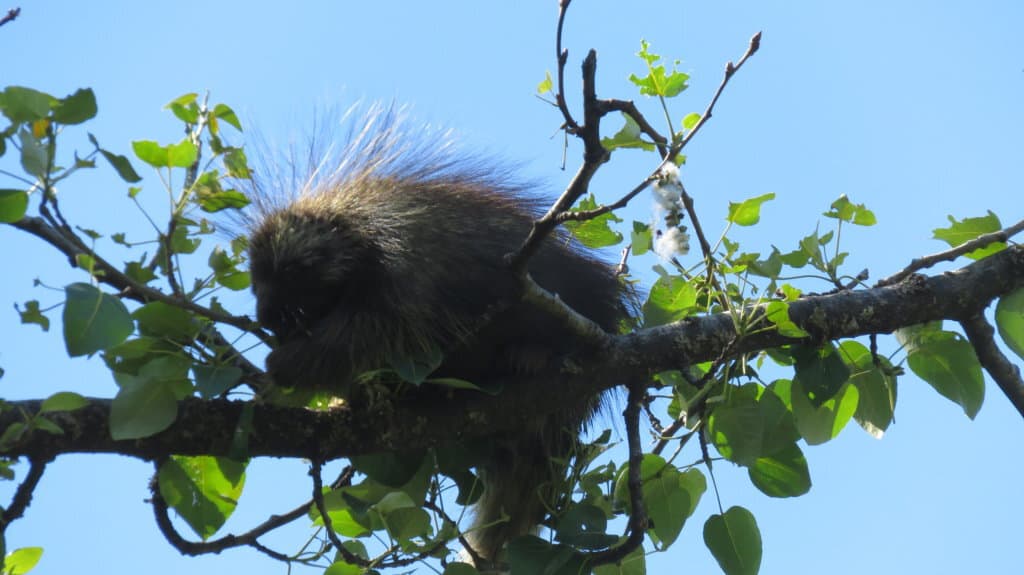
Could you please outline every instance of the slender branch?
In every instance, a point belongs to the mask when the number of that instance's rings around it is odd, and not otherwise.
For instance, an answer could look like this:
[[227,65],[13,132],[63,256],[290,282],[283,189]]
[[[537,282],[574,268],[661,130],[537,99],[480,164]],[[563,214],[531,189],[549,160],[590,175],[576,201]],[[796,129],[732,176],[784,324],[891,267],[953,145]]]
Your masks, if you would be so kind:
[[326,506],[323,496],[322,463],[318,458],[311,461],[311,474],[313,485],[313,499],[315,507],[321,516],[328,539],[347,563],[361,567],[370,567],[370,562],[359,557],[343,546],[333,527],[333,523]]
[[182,536],[174,526],[170,518],[168,506],[159,491],[156,475],[155,474],[151,484],[151,503],[158,528],[171,545],[183,555],[195,556],[204,554],[219,553],[230,548],[245,546],[252,547],[277,560],[288,563],[292,563],[295,559],[279,552],[270,549],[258,542],[258,538],[272,531],[307,515],[311,502],[307,502],[282,515],[274,515],[254,528],[240,535],[230,534],[215,540],[200,542],[189,541]]
[[0,511],[0,535],[6,532],[7,527],[22,516],[31,502],[33,494],[41,479],[49,460],[29,457],[30,466],[25,478],[18,487],[9,505]]
[[723,78],[712,99],[698,121],[682,140],[678,146],[677,153],[682,150],[712,116],[714,108],[729,81],[736,72],[744,65],[746,61],[758,51],[762,34],[760,31],[752,36],[749,42],[747,50],[735,65],[731,61],[727,63]]
[[[712,254],[712,249],[704,233],[701,225],[695,211],[693,198],[687,192],[681,181],[678,183],[683,189],[681,196],[698,240],[703,256],[710,266],[713,261]],[[712,269],[708,269],[708,275],[709,279],[713,277]]]
[[1,26],[16,19],[20,14],[20,6],[9,10],[3,17],[0,17],[0,26]]
[[627,482],[631,506],[627,528],[628,535],[622,543],[606,550],[587,555],[589,565],[594,566],[619,562],[642,544],[649,522],[643,498],[641,469],[643,456],[639,427],[640,414],[647,386],[634,382],[629,385],[628,403],[624,415],[629,456],[629,465]]
[[596,73],[597,59],[595,50],[591,50],[582,64],[584,109],[584,124],[574,134],[584,142],[584,160],[570,184],[542,218],[534,222],[530,232],[518,251],[508,256],[510,266],[515,273],[525,274],[527,261],[535,254],[544,238],[548,236],[558,224],[558,218],[561,213],[568,211],[577,200],[589,190],[589,183],[601,165],[608,159],[609,155],[600,142],[600,119],[603,113],[598,103],[596,95]]
[[646,119],[636,106],[634,102],[629,100],[606,99],[599,102],[604,113],[612,111],[617,111],[627,115],[635,121],[642,132],[650,137],[658,149],[660,155],[663,159],[668,156],[669,148],[669,140],[659,133]]
[[217,322],[227,324],[254,335],[264,342],[269,341],[269,335],[260,328],[257,323],[245,316],[235,316],[218,312],[187,300],[177,298],[137,282],[85,246],[69,240],[40,218],[28,216],[9,225],[36,236],[50,244],[67,256],[73,266],[77,255],[88,255],[96,261],[96,269],[103,272],[99,280],[117,289],[122,296],[143,303],[158,301],[187,310]]
[[564,70],[568,60],[568,50],[562,49],[562,42],[565,19],[571,0],[560,0],[559,5],[559,14],[556,35],[557,83],[558,81],[558,87],[556,95],[556,103],[564,119],[566,131],[574,134],[579,131],[579,127],[572,115],[567,106],[565,95]]
[[917,271],[928,268],[942,261],[952,261],[963,255],[996,242],[1006,242],[1013,236],[1024,230],[1024,219],[1002,230],[982,235],[949,250],[914,259],[908,266],[899,272],[881,280],[875,285],[879,287],[898,283]]
[[1021,377],[1020,368],[1012,363],[999,349],[993,337],[994,330],[982,313],[978,313],[960,322],[981,364],[1003,392],[1022,417],[1024,417],[1024,381]]
[[[700,120],[681,141],[662,153],[662,160],[651,173],[628,193],[612,204],[585,211],[568,212],[567,209],[556,215],[556,224],[571,220],[589,220],[624,206],[657,179],[663,168],[677,157],[679,153],[711,117],[718,100],[732,77],[759,48],[761,33],[757,32],[751,39],[747,49],[737,64],[727,63],[724,76]],[[635,109],[631,101],[603,100],[596,103],[596,107],[603,113],[615,110],[630,114],[638,123],[643,131],[652,137],[660,147],[659,140],[665,140],[652,127],[646,128],[647,123],[638,110],[634,116],[630,108]],[[690,205],[691,220],[696,221]],[[705,239],[702,243],[702,249],[707,243]]]

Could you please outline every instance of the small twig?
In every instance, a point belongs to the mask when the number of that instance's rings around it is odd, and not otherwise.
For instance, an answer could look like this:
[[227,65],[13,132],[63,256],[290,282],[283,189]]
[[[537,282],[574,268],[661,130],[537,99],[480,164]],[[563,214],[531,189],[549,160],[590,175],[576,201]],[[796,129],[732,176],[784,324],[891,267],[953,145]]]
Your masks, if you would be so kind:
[[743,66],[746,61],[758,51],[762,33],[759,31],[751,37],[746,51],[735,66],[731,61],[727,63],[723,78],[712,99],[698,121],[682,140],[678,146],[677,153],[683,149],[702,127],[712,116],[714,108],[718,100],[732,76]]
[[333,523],[325,504],[323,496],[322,462],[318,460],[313,460],[311,467],[310,474],[313,484],[313,499],[316,509],[320,513],[328,539],[347,563],[361,567],[366,567],[371,566],[369,562],[357,556],[343,546],[341,542],[333,528]]
[[[704,234],[695,210],[693,200],[686,190],[681,181],[678,183],[682,189],[681,196],[698,240],[704,259],[709,263],[709,267],[714,260],[712,256],[712,249]],[[708,271],[709,278],[714,276],[710,268]]]
[[993,337],[994,330],[981,312],[967,319],[960,322],[981,364],[1003,392],[1022,417],[1024,417],[1024,381],[1021,377],[1020,368],[1012,363],[999,349]]
[[575,134],[579,132],[579,126],[568,109],[565,96],[564,83],[564,72],[568,57],[568,50],[562,48],[562,39],[565,19],[571,0],[561,0],[559,3],[559,14],[556,35],[556,43],[557,75],[558,88],[556,94],[556,104],[563,116],[565,122],[564,127],[566,132]]
[[[484,565],[486,562],[475,550],[461,532],[458,536],[458,540],[462,546],[463,550],[469,555],[472,560],[474,565]],[[423,507],[437,513],[446,521],[457,526],[457,522],[444,511],[445,510],[432,501],[425,501]]]
[[617,111],[627,115],[635,121],[642,132],[651,138],[658,150],[662,158],[667,157],[669,152],[669,144],[668,139],[663,136],[651,125],[637,108],[633,101],[627,100],[607,99],[600,101],[604,113],[611,111]]
[[548,236],[558,224],[558,215],[568,211],[577,200],[588,191],[590,182],[599,167],[608,159],[609,155],[600,142],[600,120],[602,112],[596,98],[596,72],[597,58],[595,50],[591,50],[582,64],[584,109],[584,124],[574,134],[584,142],[584,161],[567,188],[542,218],[534,222],[530,232],[518,251],[508,256],[510,266],[515,273],[525,274],[528,260],[535,254],[544,238]]
[[20,13],[20,7],[11,9],[0,19],[0,26],[1,26],[16,19]]
[[879,281],[875,287],[891,285],[901,282],[912,274],[922,269],[928,268],[942,261],[952,261],[962,255],[996,242],[1006,242],[1013,236],[1024,230],[1024,219],[1002,230],[981,235],[952,249],[914,259],[906,268],[895,274]]
[[628,485],[631,506],[631,510],[627,528],[628,535],[622,543],[610,549],[586,555],[589,567],[618,562],[641,545],[650,522],[643,502],[641,464],[643,457],[639,427],[640,413],[646,391],[645,385],[633,381],[629,385],[628,403],[624,415],[626,427],[629,456]]
[[0,535],[6,532],[6,528],[17,519],[20,519],[31,502],[33,494],[41,479],[49,460],[29,458],[30,466],[25,478],[18,487],[9,505],[0,511]]

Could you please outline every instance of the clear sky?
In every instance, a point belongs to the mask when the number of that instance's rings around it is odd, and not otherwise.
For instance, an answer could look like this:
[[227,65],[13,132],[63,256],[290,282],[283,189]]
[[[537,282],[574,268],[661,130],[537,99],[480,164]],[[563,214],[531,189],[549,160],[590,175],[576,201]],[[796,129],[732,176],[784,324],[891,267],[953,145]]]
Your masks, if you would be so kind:
[[[929,238],[948,216],[979,216],[991,208],[1007,225],[1024,217],[1021,199],[1024,72],[1024,4],[1012,0],[957,2],[702,2],[577,0],[569,15],[566,41],[575,98],[578,63],[590,46],[599,50],[598,95],[640,99],[625,78],[643,67],[635,55],[642,37],[692,76],[690,90],[672,103],[676,117],[702,109],[719,82],[724,62],[740,57],[754,31],[765,32],[761,50],[731,83],[714,116],[689,149],[683,177],[712,236],[723,224],[727,203],[773,191],[778,198],[763,209],[763,225],[737,234],[747,250],[792,249],[840,193],[875,210],[878,226],[843,233],[851,273],[867,267],[875,280],[944,245]],[[0,85],[25,85],[62,96],[84,86],[95,89],[101,113],[87,128],[109,149],[128,154],[131,140],[177,141],[182,135],[163,105],[184,92],[210,90],[213,100],[230,104],[273,145],[309,127],[316,110],[375,100],[410,103],[417,118],[453,127],[471,150],[484,150],[521,165],[524,173],[558,191],[572,173],[560,171],[559,115],[532,95],[554,60],[555,2],[436,2],[80,2],[21,2],[22,16],[0,29]],[[992,384],[976,421],[910,375],[900,380],[897,422],[879,442],[852,424],[836,441],[806,450],[814,486],[808,495],[792,500],[771,500],[749,485],[745,471],[725,463],[715,466],[724,505],[744,505],[755,514],[763,535],[763,574],[958,573],[1018,573],[1024,463],[1020,446],[1024,424]],[[161,538],[146,504],[149,464],[112,456],[68,456],[50,466],[26,516],[8,532],[8,547],[45,546],[38,573],[285,573],[283,565],[242,550],[201,558],[182,558]],[[61,296],[33,286],[34,277],[54,287],[82,279],[53,248],[6,226],[0,228],[0,364],[6,371],[0,395],[11,399],[39,397],[64,389],[101,396],[115,393],[111,377],[97,360],[66,359],[58,321],[49,334],[20,324],[11,304],[37,298],[46,306]],[[105,168],[73,178],[61,189],[65,215],[99,231],[145,230],[125,198],[126,188]],[[309,489],[303,462],[259,461],[250,468],[247,489],[227,529],[238,532],[305,499]],[[671,552],[651,558],[650,573],[715,573],[718,569],[701,541],[701,524],[714,507],[707,495]],[[621,152],[599,177],[592,188],[603,201],[616,198],[650,171],[654,157]],[[152,206],[162,199],[159,181],[136,161]],[[267,540],[284,551],[301,545],[303,528]],[[646,220],[651,199],[641,197],[631,216]],[[66,142],[88,150],[85,133],[73,129]],[[632,269],[649,279],[650,263],[637,260]],[[653,102],[644,102],[651,119],[659,117]],[[567,156],[572,167],[580,152],[574,145]]]

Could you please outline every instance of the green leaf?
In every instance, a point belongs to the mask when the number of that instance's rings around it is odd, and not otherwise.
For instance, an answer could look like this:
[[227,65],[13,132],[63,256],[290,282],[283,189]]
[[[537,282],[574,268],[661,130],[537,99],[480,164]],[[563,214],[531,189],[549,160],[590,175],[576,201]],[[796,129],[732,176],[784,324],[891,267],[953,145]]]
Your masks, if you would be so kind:
[[21,153],[20,158],[22,167],[27,173],[40,179],[44,178],[48,171],[49,155],[46,146],[27,129],[20,129],[18,133],[21,149]]
[[691,130],[697,125],[701,118],[701,114],[693,112],[684,117],[682,121],[683,128],[686,130]]
[[[848,340],[839,344],[840,354],[851,370],[850,384],[858,389],[859,397],[853,417],[868,433],[877,438],[881,438],[893,419],[896,399],[896,382],[894,376],[875,365],[869,349],[859,342]],[[885,358],[879,358],[882,366],[890,366]]]
[[72,392],[58,392],[53,394],[43,401],[38,412],[40,414],[57,411],[73,411],[88,405],[88,400],[79,394]]
[[124,384],[111,402],[110,427],[111,437],[115,440],[137,439],[151,436],[166,429],[176,420],[178,408],[178,399],[170,384],[164,381],[148,379],[131,380]]
[[[432,531],[429,514],[418,506],[405,492],[392,492],[385,496],[378,503],[373,506],[373,510],[377,512],[388,533],[395,539],[402,543],[417,537],[427,537]],[[411,546],[403,546],[403,548],[411,548]]]
[[733,387],[729,391],[727,400],[715,407],[709,418],[708,425],[709,438],[719,452],[728,459],[742,465],[751,465],[759,458],[772,455],[787,447],[799,438],[792,415],[780,398],[775,393],[767,392],[757,384],[751,383],[740,387]]
[[[362,575],[366,572],[363,567],[347,563],[339,560],[331,564],[323,573],[323,575]],[[474,569],[471,573],[477,573]],[[445,571],[446,574],[449,571]]]
[[356,469],[377,482],[390,487],[400,487],[406,484],[417,474],[424,462],[425,452],[419,450],[399,453],[387,452],[357,456],[351,457],[351,462]]
[[642,78],[631,73],[629,80],[640,88],[641,93],[645,95],[672,98],[688,88],[687,82],[689,78],[687,74],[677,71],[674,66],[670,73],[663,64],[655,65],[660,61],[661,57],[648,51],[649,43],[641,40],[641,50],[636,54],[646,62],[649,74]]
[[16,309],[20,315],[22,324],[37,324],[41,326],[44,331],[48,331],[50,324],[49,318],[42,314],[38,300],[32,300],[25,302],[25,309],[23,310],[15,304]]
[[638,256],[645,254],[651,249],[653,236],[650,226],[641,222],[633,221],[633,230],[631,234],[631,246],[633,255]]
[[604,148],[609,151],[613,151],[618,148],[631,149],[641,149],[647,151],[653,151],[656,147],[654,143],[643,139],[643,135],[639,126],[633,118],[626,114],[622,114],[624,121],[623,127],[615,134],[611,137],[602,138],[601,143]]
[[528,535],[511,540],[508,546],[508,557],[512,574],[574,575],[579,575],[587,572],[583,557],[569,546],[563,545],[553,545],[544,540],[532,535]]
[[53,96],[33,89],[15,86],[9,86],[2,92],[3,114],[14,124],[36,121],[47,117],[51,108],[57,101]]
[[543,95],[547,93],[552,92],[553,88],[553,80],[550,71],[546,71],[544,80],[539,83],[537,87],[537,95]]
[[234,111],[228,106],[222,103],[218,103],[213,110],[213,116],[226,122],[239,131],[243,131],[242,125]]
[[647,513],[653,522],[653,531],[660,543],[662,548],[667,548],[675,541],[682,529],[694,504],[691,500],[689,491],[682,485],[681,476],[678,470],[668,465],[658,475],[643,482],[643,497]]
[[798,338],[808,337],[810,334],[801,328],[789,318],[789,304],[785,301],[771,301],[765,305],[765,317],[775,325],[780,334],[787,337]]
[[132,142],[132,148],[138,158],[156,168],[169,167],[176,167],[187,168],[194,164],[198,156],[198,149],[189,139],[184,139],[178,143],[165,146],[160,146],[157,142],[145,140]]
[[174,105],[182,106],[186,106],[192,103],[196,103],[198,99],[198,93],[190,92],[191,93],[186,93],[176,98],[167,104],[164,108],[169,108]]
[[836,395],[820,405],[814,404],[799,380],[793,380],[791,387],[791,404],[797,428],[809,445],[817,445],[828,441],[836,437],[851,419],[859,402],[859,390],[851,385],[843,385]]
[[604,511],[595,505],[580,504],[571,507],[559,518],[554,530],[556,535],[556,541],[567,544],[579,549],[591,550],[605,548],[615,543],[620,537],[606,533],[607,527],[607,518]]
[[128,311],[120,299],[102,292],[94,286],[84,283],[72,283],[65,287],[66,301],[63,312],[64,338],[68,353],[73,357],[90,354],[107,349],[124,341],[133,332],[134,324]]
[[831,343],[826,343],[817,347],[803,345],[793,346],[791,351],[795,360],[794,369],[794,381],[799,383],[813,406],[819,407],[837,394],[843,385],[850,378],[850,371]]
[[160,493],[169,506],[179,514],[199,537],[205,540],[214,534],[232,514],[244,487],[246,464],[225,458],[209,456],[186,457],[173,456],[161,465],[157,476]]
[[760,210],[762,204],[775,198],[775,193],[769,193],[745,200],[739,203],[730,202],[728,215],[726,220],[741,226],[751,226],[757,224],[760,218]]
[[779,498],[800,496],[808,492],[812,486],[806,459],[796,443],[770,456],[759,458],[749,467],[748,472],[752,483],[766,495]]
[[662,275],[650,289],[647,300],[643,305],[644,327],[652,327],[678,321],[693,314],[697,303],[698,292],[691,282],[682,276],[668,275]]
[[197,365],[192,366],[196,388],[202,398],[211,399],[224,393],[235,386],[240,380],[243,373],[240,368],[228,365]]
[[970,343],[962,339],[956,333],[940,331],[930,333],[907,347],[907,363],[912,371],[942,395],[961,406],[968,417],[973,419],[980,409],[984,399],[984,381],[980,364]]
[[214,276],[218,283],[227,288],[236,291],[247,289],[251,283],[251,277],[249,272],[240,270],[236,267],[240,261],[238,258],[233,258],[221,247],[217,245],[211,253],[208,259],[208,264],[214,272]]
[[175,306],[162,302],[156,301],[143,305],[132,313],[132,317],[137,321],[140,335],[164,338],[181,343],[188,343],[195,339],[202,328],[203,322],[199,320],[190,312]]
[[33,569],[41,558],[43,551],[42,547],[25,547],[17,549],[9,554],[5,557],[3,566],[5,575],[21,575],[27,573]]
[[594,575],[646,575],[646,565],[645,561],[646,555],[642,544],[628,554],[628,555],[616,564],[606,564],[595,567],[593,571]]
[[235,190],[223,190],[219,178],[219,173],[215,170],[202,173],[197,179],[194,189],[194,200],[204,212],[213,213],[226,209],[242,209],[251,202],[245,195]]
[[33,418],[31,424],[33,428],[55,435],[63,435],[64,431],[59,425],[44,416],[38,416]]
[[[587,221],[567,221],[564,225],[577,240],[585,246],[592,248],[600,248],[619,244],[623,239],[622,235],[610,227],[610,223],[623,221],[613,213],[609,212]],[[582,200],[570,211],[586,211],[599,208],[595,198],[592,194]]]
[[1000,336],[1009,348],[1020,357],[1024,359],[1024,289],[1023,287],[1001,297],[996,307],[995,314],[995,320]]
[[88,134],[89,140],[111,165],[122,179],[128,183],[137,183],[142,179],[135,171],[127,157],[113,153],[101,148],[93,134]]
[[874,213],[862,204],[853,204],[844,193],[835,201],[831,205],[829,211],[822,214],[827,217],[863,226],[871,226],[877,223]]
[[[989,210],[987,215],[982,217],[966,218],[959,222],[951,215],[947,217],[952,224],[947,228],[940,228],[933,230],[934,238],[945,242],[952,247],[956,247],[981,235],[1001,230],[1002,226],[997,216]],[[1006,244],[1002,242],[995,242],[966,254],[968,258],[977,260],[1002,250],[1006,248]]]
[[251,171],[248,164],[247,158],[242,148],[232,148],[224,155],[224,163],[228,171],[229,176],[236,178],[247,179],[251,178]]
[[26,191],[14,189],[0,189],[0,223],[12,223],[21,220],[27,212],[28,202],[28,194]]
[[762,543],[760,533],[753,515],[743,507],[735,506],[720,514],[711,515],[705,524],[703,534],[705,543],[723,570],[728,575],[756,575],[759,571],[762,555]]
[[97,112],[97,106],[95,96],[91,89],[78,89],[76,92],[58,101],[57,105],[53,109],[53,118],[56,122],[67,125],[71,125],[80,124],[96,116]]

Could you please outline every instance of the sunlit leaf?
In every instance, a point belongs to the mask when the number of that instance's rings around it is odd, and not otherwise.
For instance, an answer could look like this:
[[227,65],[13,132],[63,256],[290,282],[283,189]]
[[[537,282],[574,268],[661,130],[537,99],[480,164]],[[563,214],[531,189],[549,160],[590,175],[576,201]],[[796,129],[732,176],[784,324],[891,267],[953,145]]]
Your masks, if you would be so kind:
[[186,522],[198,536],[205,540],[214,534],[232,514],[244,487],[246,464],[225,458],[209,456],[197,456],[193,457],[173,456],[161,465],[157,477],[161,496]]
[[[945,242],[951,246],[955,247],[974,239],[981,235],[1001,230],[1002,226],[999,219],[993,212],[989,211],[986,216],[965,218],[959,221],[952,216],[947,216],[951,224],[948,228],[940,228],[933,230],[934,238]],[[969,259],[980,259],[1004,249],[1007,245],[1003,242],[994,242],[986,246],[965,254]]]
[[757,224],[760,219],[760,211],[762,204],[775,198],[775,193],[769,193],[745,200],[739,203],[730,202],[727,221],[734,223],[741,226],[751,226]]

